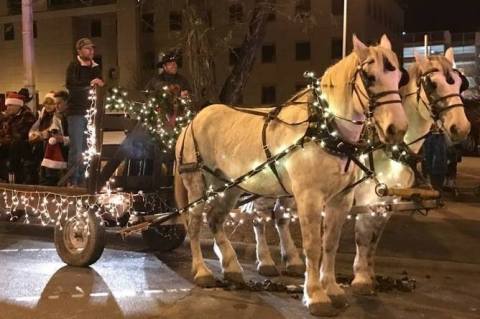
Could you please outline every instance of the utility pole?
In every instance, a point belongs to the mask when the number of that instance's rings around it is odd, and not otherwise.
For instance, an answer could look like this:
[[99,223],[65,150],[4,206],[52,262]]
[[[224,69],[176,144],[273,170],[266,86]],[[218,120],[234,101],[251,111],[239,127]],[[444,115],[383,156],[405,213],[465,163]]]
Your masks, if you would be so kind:
[[342,53],[342,57],[344,58],[346,57],[347,45],[347,25],[348,19],[347,21],[348,15],[347,16],[348,8],[348,0],[344,0],[344,4],[343,21],[343,34]]
[[36,101],[35,78],[34,72],[35,64],[34,44],[33,33],[33,15],[32,0],[22,0],[22,30],[23,50],[24,76],[24,83],[29,92],[33,98],[29,103],[29,108],[36,112]]

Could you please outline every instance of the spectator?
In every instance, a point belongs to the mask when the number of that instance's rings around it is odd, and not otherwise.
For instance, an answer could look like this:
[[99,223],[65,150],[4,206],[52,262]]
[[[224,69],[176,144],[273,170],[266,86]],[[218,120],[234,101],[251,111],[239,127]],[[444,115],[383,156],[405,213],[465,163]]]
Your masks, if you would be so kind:
[[36,175],[30,146],[28,142],[28,133],[32,125],[35,121],[35,116],[25,104],[24,97],[15,92],[8,92],[5,100],[6,110],[0,117],[0,160],[6,162],[6,165],[1,165],[0,167],[7,169],[3,173],[1,178],[13,183],[33,183]]
[[67,165],[64,159],[59,141],[64,142],[63,135],[63,128],[61,119],[57,114],[57,105],[53,91],[46,95],[43,103],[43,107],[39,113],[39,117],[32,127],[29,133],[29,140],[32,145],[33,151],[33,155],[37,169],[37,172],[39,167],[40,184],[53,186],[57,184],[61,174],[61,170],[65,169]]
[[84,179],[84,171],[82,161],[82,154],[86,148],[86,138],[85,133],[87,125],[87,120],[85,116],[88,108],[90,106],[89,93],[90,88],[98,86],[102,87],[104,83],[101,77],[101,71],[99,66],[93,59],[95,51],[95,47],[92,41],[87,38],[82,38],[76,42],[77,58],[68,67],[66,74],[66,87],[70,94],[67,104],[66,112],[69,132],[70,146],[68,157],[68,167],[74,169],[71,180],[71,185],[78,185],[82,183]]

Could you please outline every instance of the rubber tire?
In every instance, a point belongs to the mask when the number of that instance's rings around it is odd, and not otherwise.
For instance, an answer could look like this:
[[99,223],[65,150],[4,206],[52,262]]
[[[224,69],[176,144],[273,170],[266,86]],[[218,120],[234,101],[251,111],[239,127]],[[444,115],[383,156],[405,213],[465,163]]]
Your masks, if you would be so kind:
[[64,263],[71,266],[82,267],[86,267],[91,265],[97,261],[101,256],[104,250],[106,243],[106,234],[105,227],[100,224],[100,221],[93,212],[89,212],[89,216],[88,221],[90,230],[90,234],[86,246],[81,253],[76,254],[72,254],[67,248],[64,241],[64,228],[62,229],[58,226],[55,227],[54,236],[54,240],[57,253]]
[[184,241],[186,237],[187,232],[185,226],[182,224],[172,224],[168,225],[160,225],[154,226],[142,232],[143,239],[148,246],[150,250],[158,252],[168,252],[173,250],[181,246]]

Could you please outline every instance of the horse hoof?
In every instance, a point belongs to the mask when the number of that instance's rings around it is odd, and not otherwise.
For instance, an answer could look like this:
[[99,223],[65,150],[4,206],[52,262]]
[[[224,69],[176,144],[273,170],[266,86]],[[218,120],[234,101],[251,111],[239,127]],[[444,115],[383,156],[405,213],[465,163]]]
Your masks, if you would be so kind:
[[286,268],[286,273],[288,276],[297,277],[304,277],[304,276],[306,269],[305,265],[301,264],[299,265],[288,265]]
[[353,292],[353,294],[358,295],[365,296],[374,295],[375,293],[375,291],[373,287],[373,284],[367,283],[352,283],[351,285]]
[[333,307],[341,309],[347,307],[348,305],[348,301],[345,295],[329,295],[330,300],[331,299]]
[[210,276],[206,275],[208,276],[195,277],[194,280],[195,284],[200,287],[205,288],[209,288],[216,287],[216,282],[214,277],[212,276]]
[[245,283],[242,273],[236,272],[225,272],[224,275],[224,279],[227,281],[239,284],[243,284]]
[[262,265],[258,267],[258,273],[263,276],[272,277],[279,276],[280,274],[276,267],[273,265]]
[[336,308],[330,303],[313,303],[308,306],[309,311],[311,315],[317,316],[328,317],[333,317],[338,315],[340,311],[340,310]]

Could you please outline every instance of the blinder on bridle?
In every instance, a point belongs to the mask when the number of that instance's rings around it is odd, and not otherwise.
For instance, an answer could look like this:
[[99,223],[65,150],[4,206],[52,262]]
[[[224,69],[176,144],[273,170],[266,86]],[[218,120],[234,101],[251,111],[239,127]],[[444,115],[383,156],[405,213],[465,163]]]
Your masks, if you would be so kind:
[[[366,110],[366,114],[367,118],[372,118],[375,110],[380,106],[393,104],[402,103],[400,96],[400,92],[397,90],[389,90],[377,93],[372,92],[369,88],[374,85],[375,78],[371,76],[363,69],[364,65],[373,63],[373,60],[368,60],[360,64],[359,64],[353,78],[352,83],[352,88],[354,92],[358,97],[363,109]],[[360,76],[360,77],[366,91],[359,90],[355,82],[356,76]],[[398,95],[399,99],[389,100],[383,101],[379,101],[379,99],[392,94]],[[360,95],[367,99],[369,104],[367,109],[361,99]],[[405,82],[405,77],[402,71],[402,78]],[[408,73],[406,73],[406,80],[408,84]]]
[[[460,88],[460,93],[454,93],[439,97],[434,100],[433,95],[437,89],[436,83],[432,81],[431,76],[434,73],[440,71],[436,68],[433,69],[421,74],[417,81],[417,101],[421,101],[428,107],[432,117],[435,121],[440,119],[441,115],[451,109],[458,107],[464,107],[464,103],[459,103],[448,105],[448,104],[444,107],[439,106],[439,103],[447,101],[450,97],[459,97],[461,100],[461,92],[465,91],[469,87],[469,83],[466,77],[457,69],[453,69],[460,77],[462,82]],[[422,99],[420,94],[422,86],[423,87],[428,100],[428,104]],[[454,79],[447,73],[447,83],[451,85],[454,84]]]

